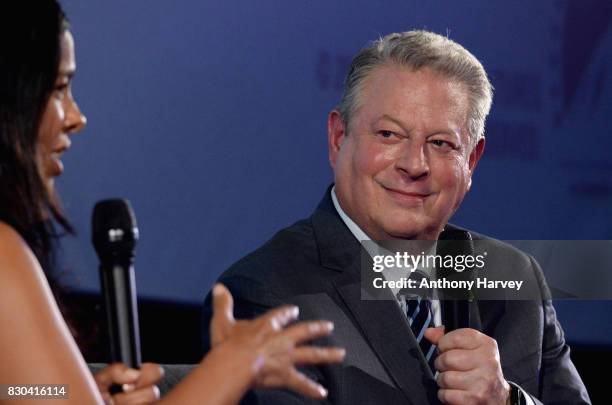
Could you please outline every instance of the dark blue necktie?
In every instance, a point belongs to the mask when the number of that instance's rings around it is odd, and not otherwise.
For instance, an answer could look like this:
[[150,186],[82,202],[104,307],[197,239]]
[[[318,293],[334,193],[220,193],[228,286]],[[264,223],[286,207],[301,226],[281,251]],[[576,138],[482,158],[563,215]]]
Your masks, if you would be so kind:
[[[399,303],[405,302],[402,306],[405,310],[409,325],[423,354],[434,375],[436,371],[433,364],[437,354],[436,346],[429,342],[424,336],[425,330],[429,327],[434,327],[434,318],[430,299],[431,295],[431,291],[421,289],[413,290],[403,289],[398,293]],[[423,278],[428,278],[423,273],[417,270],[409,278],[415,279],[419,285]]]

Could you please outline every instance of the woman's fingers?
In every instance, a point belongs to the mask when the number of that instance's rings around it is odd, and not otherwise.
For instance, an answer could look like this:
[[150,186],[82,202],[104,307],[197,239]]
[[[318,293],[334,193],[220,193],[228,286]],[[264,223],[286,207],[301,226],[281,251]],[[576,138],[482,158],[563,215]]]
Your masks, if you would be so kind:
[[298,317],[299,313],[298,308],[293,306],[287,306],[274,309],[253,321],[239,321],[234,329],[234,335],[238,335],[238,330],[249,331],[249,340],[258,335],[261,340],[254,339],[258,351],[261,355],[261,366],[258,370],[256,380],[256,386],[263,388],[281,387],[311,398],[320,399],[327,397],[327,392],[322,386],[295,369],[295,365],[310,365],[336,363],[342,361],[345,356],[345,349],[339,348],[301,346],[306,342],[329,335],[333,330],[333,323],[326,321],[315,321],[301,322],[288,326],[287,325]]
[[290,389],[307,397],[318,399],[322,399],[327,397],[327,390],[322,386],[295,369],[290,371],[285,384],[286,388]]
[[120,393],[112,396],[112,400],[114,405],[125,405],[148,404],[152,403],[156,401],[160,398],[160,393],[158,387],[154,385],[149,385],[149,386],[131,391]]
[[290,305],[286,305],[281,307],[270,310],[255,321],[264,325],[264,330],[266,333],[273,332],[277,332],[281,330],[291,322],[297,319],[299,315],[299,310],[297,306]]
[[218,317],[229,323],[234,323],[233,308],[233,299],[230,292],[223,284],[218,283],[213,286],[213,314]]
[[232,328],[236,325],[236,321],[234,318],[234,300],[231,293],[229,291],[223,284],[217,283],[213,288],[212,294],[213,298],[213,315],[210,321],[210,342],[212,346],[215,346],[227,339],[231,334]]
[[126,384],[134,384],[141,375],[139,370],[129,368],[124,363],[114,363],[97,372],[94,376],[96,382],[101,391],[107,390],[113,384],[117,384],[121,385]]
[[163,368],[159,365],[155,363],[142,363],[140,370],[141,375],[136,382],[135,387],[136,389],[156,384],[163,377],[164,373]]
[[308,321],[306,322],[302,322],[287,328],[283,333],[287,337],[293,341],[297,345],[312,340],[329,335],[332,333],[334,326],[332,322],[326,321]]
[[233,299],[228,289],[223,285],[217,282],[213,289],[213,316],[210,325],[210,336],[212,346],[215,346],[226,339],[229,335],[233,326],[236,322],[233,315]]
[[333,363],[338,363],[344,360],[346,352],[344,348],[329,348],[321,347],[301,346],[303,347],[298,347],[294,350],[292,355],[294,365],[309,365]]
[[[159,389],[154,384],[163,377],[163,370],[159,365],[152,363],[144,363],[140,370],[132,369],[121,363],[114,363],[97,372],[94,376],[96,382],[106,403],[117,405],[124,404],[128,405],[135,404],[146,404],[151,403],[159,399]],[[124,392],[111,396],[109,392],[110,386],[114,384],[121,385]]]

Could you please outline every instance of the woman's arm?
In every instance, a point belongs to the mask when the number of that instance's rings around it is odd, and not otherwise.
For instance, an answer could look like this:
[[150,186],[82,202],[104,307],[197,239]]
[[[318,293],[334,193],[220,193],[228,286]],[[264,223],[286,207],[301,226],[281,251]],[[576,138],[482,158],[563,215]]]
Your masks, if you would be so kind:
[[[156,375],[157,366],[143,367],[138,376],[125,367],[116,365],[106,367],[94,380],[58,308],[41,267],[29,247],[12,228],[0,222],[0,360],[0,384],[65,384],[70,397],[65,404],[99,404],[104,402],[100,391],[105,392],[111,384],[134,381],[132,392],[114,395],[114,402],[142,403],[156,400],[150,394]],[[340,349],[302,346],[303,342],[327,335],[333,330],[329,322],[303,322],[288,326],[298,315],[297,307],[284,307],[273,310],[251,321],[234,321],[231,296],[225,287],[217,286],[215,290],[215,313],[212,326],[214,347],[197,368],[160,402],[171,404],[205,403],[219,405],[236,404],[248,389],[255,387],[266,388],[278,387],[287,388],[314,398],[323,398],[326,394],[325,390],[296,370],[295,366],[301,364],[322,364],[342,361],[345,352]],[[20,401],[10,400],[11,404],[29,403],[33,401],[24,399]],[[43,400],[36,400],[35,404],[44,404]]]
[[199,399],[206,398],[206,403],[213,405],[236,405],[249,388],[286,388],[315,399],[323,399],[328,394],[324,388],[307,377],[296,369],[296,365],[335,363],[342,361],[345,353],[343,349],[335,348],[321,348],[302,345],[306,342],[332,333],[333,326],[330,322],[324,321],[301,322],[287,326],[291,322],[297,319],[298,313],[297,307],[287,306],[274,309],[255,319],[247,321],[236,321],[233,316],[233,304],[231,294],[224,286],[217,284],[213,290],[213,316],[210,327],[212,348],[199,366],[160,401],[165,404],[183,404],[198,403]]
[[[160,367],[153,364],[143,364],[142,370],[132,370],[121,364],[114,364],[106,367],[96,374],[94,380],[60,312],[44,274],[34,254],[16,231],[0,221],[0,384],[66,384],[69,399],[61,402],[67,404],[100,404],[110,401],[109,387],[113,384],[125,384],[129,391],[112,396],[116,405],[127,403],[136,404],[150,403],[159,398],[159,392],[154,384],[162,375]],[[39,399],[10,399],[9,404],[31,403],[42,404],[47,401]]]
[[[88,404],[104,403],[100,393],[58,308],[44,274],[34,254],[16,231],[0,221],[0,326],[0,384],[66,384],[69,395],[69,403]],[[11,404],[27,403],[33,400],[10,400]],[[45,401],[37,400],[37,404]]]

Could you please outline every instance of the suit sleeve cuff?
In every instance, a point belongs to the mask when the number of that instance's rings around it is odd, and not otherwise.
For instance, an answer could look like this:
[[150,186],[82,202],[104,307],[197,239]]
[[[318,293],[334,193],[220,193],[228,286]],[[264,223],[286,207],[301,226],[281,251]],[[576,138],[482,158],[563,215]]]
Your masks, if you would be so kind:
[[510,403],[513,405],[537,405],[529,393],[528,393],[515,383],[510,381],[506,381],[510,384],[513,398],[514,400]]

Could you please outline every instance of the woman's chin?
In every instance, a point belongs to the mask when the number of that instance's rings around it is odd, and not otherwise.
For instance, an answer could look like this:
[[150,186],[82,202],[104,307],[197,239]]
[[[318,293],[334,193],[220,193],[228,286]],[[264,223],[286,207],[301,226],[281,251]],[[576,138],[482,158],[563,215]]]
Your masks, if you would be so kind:
[[53,179],[61,175],[64,171],[64,167],[63,162],[57,158],[53,158],[48,160],[45,166],[45,179]]
[[49,193],[53,193],[54,190],[55,178],[61,176],[64,170],[63,163],[58,159],[50,159],[45,166],[45,171],[43,177],[43,181]]

